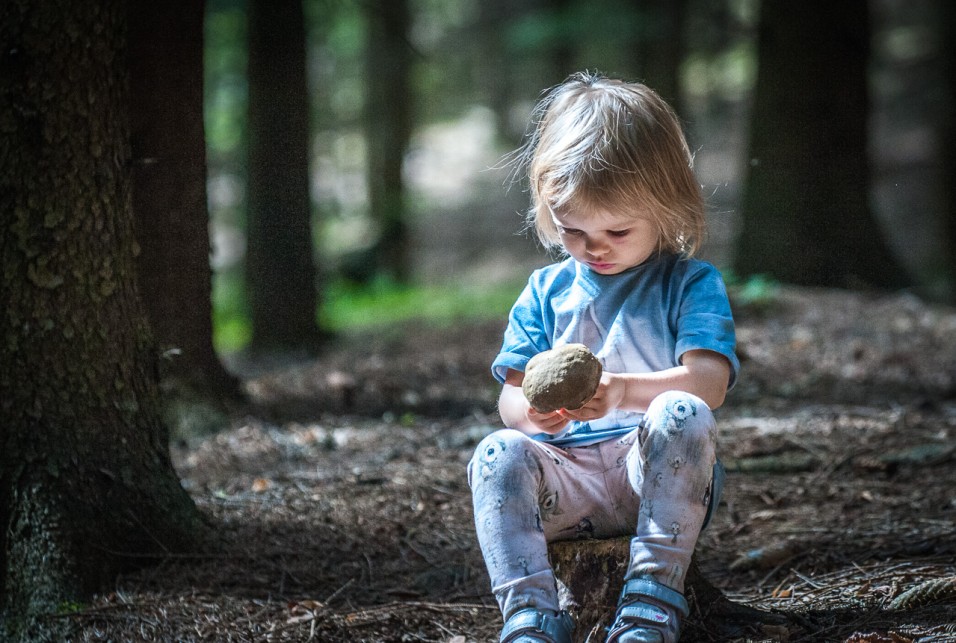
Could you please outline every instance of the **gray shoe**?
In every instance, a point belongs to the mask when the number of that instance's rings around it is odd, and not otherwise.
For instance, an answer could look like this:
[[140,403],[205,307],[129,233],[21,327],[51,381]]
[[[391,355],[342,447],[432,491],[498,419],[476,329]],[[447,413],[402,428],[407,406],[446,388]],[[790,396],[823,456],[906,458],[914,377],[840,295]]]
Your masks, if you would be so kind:
[[618,605],[616,617],[608,632],[606,643],[676,643],[679,638],[681,619],[689,615],[689,607],[683,596],[678,592],[654,580],[650,577],[643,576],[625,581]]
[[501,633],[500,643],[571,643],[571,637],[574,627],[574,622],[569,613],[563,610],[554,615],[531,608],[526,608],[515,613],[507,620]]

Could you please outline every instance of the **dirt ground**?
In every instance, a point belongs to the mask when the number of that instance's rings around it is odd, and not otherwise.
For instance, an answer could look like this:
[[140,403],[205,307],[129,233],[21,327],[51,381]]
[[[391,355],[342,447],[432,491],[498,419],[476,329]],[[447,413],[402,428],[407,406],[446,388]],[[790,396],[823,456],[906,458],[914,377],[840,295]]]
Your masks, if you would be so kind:
[[[244,382],[253,404],[234,416],[227,431],[175,444],[172,452],[180,475],[216,535],[211,551],[165,559],[141,572],[118,579],[113,589],[68,618],[75,641],[426,641],[452,643],[496,641],[500,623],[475,539],[465,465],[480,437],[499,426],[493,405],[498,390],[487,369],[499,346],[502,323],[437,328],[412,325],[370,335],[343,337],[323,356],[248,377]],[[910,296],[787,289],[756,303],[736,299],[742,378],[717,416],[721,429],[720,453],[730,472],[718,516],[699,541],[697,554],[704,574],[733,601],[787,616],[786,624],[740,631],[717,629],[698,613],[689,618],[682,641],[838,641],[855,642],[956,641],[956,310],[929,306]]]

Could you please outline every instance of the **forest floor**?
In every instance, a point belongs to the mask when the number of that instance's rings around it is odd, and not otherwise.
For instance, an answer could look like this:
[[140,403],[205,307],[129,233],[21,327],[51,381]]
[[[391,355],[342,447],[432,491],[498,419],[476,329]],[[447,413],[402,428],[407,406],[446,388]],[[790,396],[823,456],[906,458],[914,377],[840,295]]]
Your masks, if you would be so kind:
[[[216,534],[210,551],[167,558],[144,570],[118,579],[113,589],[67,617],[74,641],[429,641],[451,643],[496,641],[500,623],[475,538],[465,466],[480,438],[499,426],[493,407],[498,389],[487,369],[500,344],[503,322],[433,328],[413,325],[339,339],[324,356],[245,377],[244,384],[252,402],[222,432],[175,443],[172,455],[183,482]],[[718,416],[721,432],[720,454],[730,472],[719,513],[699,541],[697,554],[704,574],[733,601],[787,616],[787,623],[721,635],[696,613],[688,621],[682,641],[841,641],[850,642],[956,641],[956,309],[929,306],[906,294],[882,295],[787,288],[758,303],[736,302],[742,375]]]

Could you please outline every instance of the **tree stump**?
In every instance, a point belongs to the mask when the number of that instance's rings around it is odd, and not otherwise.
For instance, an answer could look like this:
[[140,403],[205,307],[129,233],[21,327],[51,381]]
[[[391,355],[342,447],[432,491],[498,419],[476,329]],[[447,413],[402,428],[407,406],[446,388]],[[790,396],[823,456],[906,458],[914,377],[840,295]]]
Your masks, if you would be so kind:
[[[575,643],[604,642],[606,630],[613,620],[629,557],[630,537],[612,539],[554,542],[549,545],[549,555],[558,580],[561,606],[573,614],[577,623],[573,639]],[[765,635],[789,621],[784,615],[759,610],[731,601],[701,574],[695,556],[691,564],[685,583],[685,596],[690,606],[691,616],[684,622],[682,642],[697,640],[693,632],[709,635],[718,634],[729,638],[758,633]]]

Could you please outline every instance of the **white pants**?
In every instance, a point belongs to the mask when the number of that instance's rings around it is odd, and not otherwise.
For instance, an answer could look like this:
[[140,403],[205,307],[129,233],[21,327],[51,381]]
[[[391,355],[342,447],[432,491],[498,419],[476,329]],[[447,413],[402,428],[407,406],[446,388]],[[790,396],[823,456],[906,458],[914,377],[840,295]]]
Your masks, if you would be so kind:
[[711,411],[701,399],[684,392],[668,392],[657,397],[650,405],[640,426],[625,436],[582,447],[560,448],[532,439],[517,430],[505,429],[494,432],[481,441],[468,467],[468,479],[472,490],[477,535],[498,603],[506,620],[515,612],[526,607],[559,610],[556,582],[548,559],[547,542],[579,538],[599,538],[634,534],[626,578],[647,575],[682,593],[685,575],[714,492],[717,429]]

